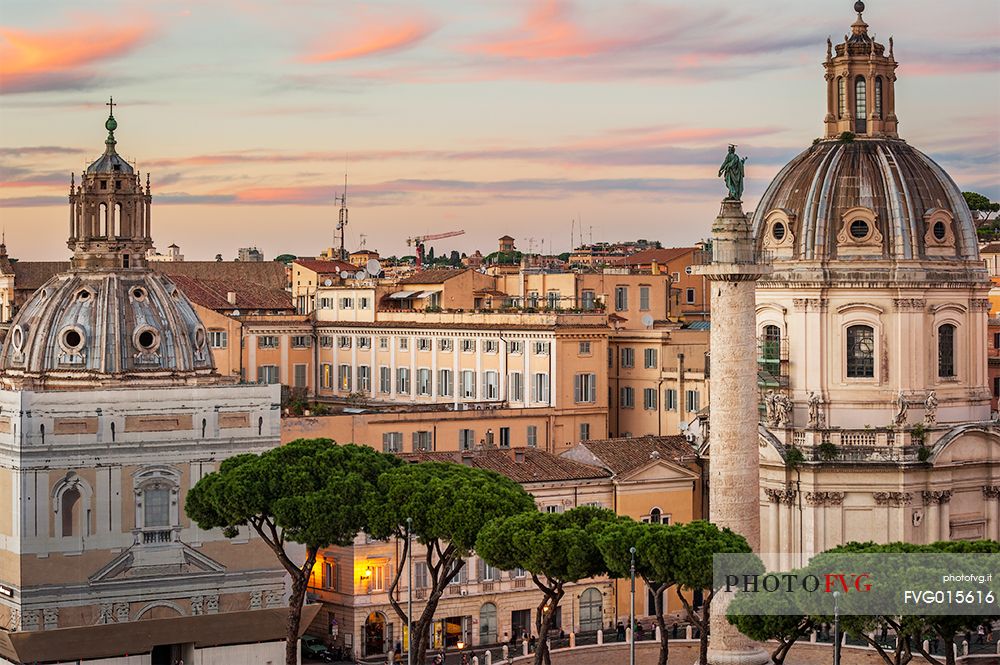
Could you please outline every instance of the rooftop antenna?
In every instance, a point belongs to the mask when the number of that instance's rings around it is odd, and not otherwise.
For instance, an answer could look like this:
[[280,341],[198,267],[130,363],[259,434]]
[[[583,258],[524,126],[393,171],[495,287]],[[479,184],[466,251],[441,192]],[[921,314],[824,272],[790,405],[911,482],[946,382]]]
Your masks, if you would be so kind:
[[367,234],[359,234],[360,242],[360,248],[364,248],[366,246],[366,242]]
[[590,242],[591,245],[593,245],[593,228],[592,224],[589,228]]
[[345,229],[348,223],[347,192],[347,185],[348,177],[345,166],[344,185],[343,193],[339,197],[335,194],[335,202],[339,202],[340,206],[338,222],[335,229],[339,232],[339,250],[338,259],[342,260],[346,260],[345,249]]
[[572,252],[572,250],[574,246],[574,242],[575,218],[571,223],[571,238],[570,249]]

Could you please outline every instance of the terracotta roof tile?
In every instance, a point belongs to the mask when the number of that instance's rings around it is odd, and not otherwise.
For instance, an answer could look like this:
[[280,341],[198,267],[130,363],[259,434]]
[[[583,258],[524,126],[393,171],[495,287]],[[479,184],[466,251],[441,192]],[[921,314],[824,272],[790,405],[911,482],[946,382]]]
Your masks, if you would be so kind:
[[698,248],[692,247],[681,247],[677,248],[670,248],[652,249],[644,250],[628,256],[610,259],[609,263],[613,265],[638,265],[647,264],[655,261],[661,264],[669,262],[681,257],[689,253],[693,253]]
[[617,475],[623,474],[647,464],[655,452],[660,458],[676,463],[688,463],[696,456],[696,451],[682,435],[674,436],[647,436],[635,438],[621,438],[585,441],[577,445],[590,452],[602,466]]
[[399,281],[400,284],[433,284],[442,283],[469,270],[470,269],[438,268],[435,268],[415,273]]
[[337,260],[307,259],[296,259],[293,263],[301,266],[318,274],[338,274],[343,271],[347,271],[353,275],[360,269],[356,266],[349,263]]
[[13,271],[15,276],[15,289],[35,291],[43,285],[48,279],[57,274],[69,270],[70,266],[69,261],[17,261],[12,264]]
[[[294,311],[291,294],[283,289],[270,288],[259,284],[238,279],[199,279],[183,275],[174,275],[170,277],[191,301],[209,309],[226,311],[237,310],[283,310],[289,313]],[[229,292],[236,292],[235,305],[227,301]]]
[[159,262],[150,262],[150,267],[155,271],[172,277],[180,275],[202,280],[238,280],[273,289],[285,289],[289,283],[284,263],[272,261],[256,262],[222,261],[161,261]]
[[[469,465],[473,467],[497,472],[519,483],[566,481],[609,478],[611,474],[607,470],[559,456],[534,448],[523,448],[501,449],[490,448],[473,451],[459,452],[423,452],[402,454],[401,458],[413,461],[427,461],[450,462]],[[516,461],[523,455],[523,461]]]

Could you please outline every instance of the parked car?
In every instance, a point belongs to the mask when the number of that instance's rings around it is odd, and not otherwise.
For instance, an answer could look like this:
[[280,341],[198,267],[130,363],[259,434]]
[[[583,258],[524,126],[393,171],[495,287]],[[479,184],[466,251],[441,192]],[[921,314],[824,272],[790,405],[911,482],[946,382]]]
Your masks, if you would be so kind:
[[301,640],[301,650],[303,659],[321,660],[327,662],[334,662],[334,656],[327,646],[318,638],[311,636],[303,636]]

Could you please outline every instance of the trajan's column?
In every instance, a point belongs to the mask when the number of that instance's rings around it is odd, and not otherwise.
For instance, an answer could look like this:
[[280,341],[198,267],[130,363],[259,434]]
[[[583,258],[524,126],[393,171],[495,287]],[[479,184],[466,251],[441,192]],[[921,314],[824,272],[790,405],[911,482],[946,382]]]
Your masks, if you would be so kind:
[[[768,272],[768,267],[759,263],[750,223],[742,209],[743,161],[735,154],[735,146],[731,146],[719,174],[725,178],[729,192],[712,227],[711,261],[696,270],[711,280],[711,386],[709,502],[709,520],[743,535],[754,550],[759,552],[760,526],[760,479],[757,423],[759,402],[755,324],[755,281]],[[759,665],[770,661],[767,653],[728,623],[725,617],[726,598],[718,595],[712,605],[708,665]]]

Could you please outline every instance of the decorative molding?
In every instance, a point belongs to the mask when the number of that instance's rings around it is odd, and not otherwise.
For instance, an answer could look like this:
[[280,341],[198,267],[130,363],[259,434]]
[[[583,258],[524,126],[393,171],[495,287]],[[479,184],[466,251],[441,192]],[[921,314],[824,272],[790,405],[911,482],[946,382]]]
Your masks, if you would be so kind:
[[894,506],[898,507],[907,505],[911,502],[912,494],[908,492],[873,492],[872,495],[875,501],[876,505]]
[[989,311],[991,307],[991,302],[987,299],[972,299],[969,301],[970,307],[973,311]]
[[249,604],[249,609],[251,610],[262,609],[262,598],[263,592],[260,590],[256,590],[251,592]]
[[204,597],[199,595],[200,596],[193,596],[190,601],[191,603],[191,616],[198,616],[204,614]]
[[895,309],[901,311],[924,311],[926,307],[926,300],[919,298],[893,298],[893,304]]
[[11,611],[7,626],[9,631],[16,631],[22,628],[21,621],[21,615],[18,609],[14,608]]
[[921,492],[922,501],[924,505],[944,504],[949,503],[953,493],[952,490],[930,491],[925,490]]
[[982,491],[985,498],[990,499],[1000,499],[1000,486],[992,485],[986,485],[982,487]]
[[810,311],[825,312],[828,308],[828,300],[824,298],[793,298],[793,306],[796,311]]
[[58,607],[52,608],[43,608],[42,612],[43,614],[43,622],[44,630],[50,630],[58,628]]
[[771,503],[782,503],[786,505],[793,505],[797,494],[795,490],[788,488],[783,488],[779,489],[775,488],[764,488],[764,491]]
[[38,610],[27,610],[22,613],[21,620],[21,629],[25,631],[35,631],[39,630],[40,614]]
[[219,597],[217,594],[213,594],[206,597],[205,608],[207,614],[217,614],[219,611]]
[[100,605],[98,622],[96,623],[100,625],[105,624],[110,624],[114,622],[113,613],[113,605],[108,603]]
[[130,608],[128,603],[115,603],[114,606],[115,618],[118,623],[128,623],[130,619],[129,612]]
[[805,496],[807,503],[813,506],[842,505],[845,496],[845,492],[825,491],[821,492],[807,492]]
[[266,592],[266,607],[268,608],[281,607],[285,605],[282,591],[272,590]]

